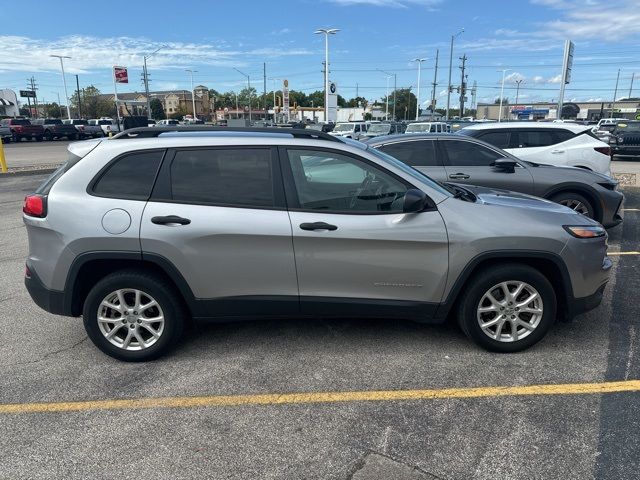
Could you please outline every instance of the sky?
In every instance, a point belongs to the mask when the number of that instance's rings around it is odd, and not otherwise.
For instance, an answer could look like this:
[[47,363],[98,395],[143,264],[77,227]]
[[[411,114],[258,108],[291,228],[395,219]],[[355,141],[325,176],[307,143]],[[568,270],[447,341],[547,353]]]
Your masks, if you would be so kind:
[[[241,90],[248,80],[234,68],[250,76],[251,85],[263,92],[263,63],[266,63],[267,91],[281,87],[282,79],[288,79],[290,88],[308,93],[323,89],[324,36],[313,34],[317,28],[337,28],[341,30],[330,38],[330,75],[342,97],[351,98],[358,94],[370,100],[380,99],[394,83],[417,93],[418,75],[416,58],[426,58],[421,70],[420,102],[430,100],[436,53],[439,49],[436,95],[438,108],[446,103],[451,36],[465,29],[455,38],[452,67],[452,85],[460,84],[460,57],[465,54],[469,87],[477,81],[477,102],[491,102],[500,95],[502,72],[505,68],[505,96],[515,103],[516,81],[520,79],[519,104],[537,101],[558,101],[564,42],[567,38],[576,44],[571,84],[567,85],[565,101],[610,101],[614,95],[617,72],[620,68],[618,98],[628,96],[632,74],[638,72],[633,94],[640,97],[640,0],[235,0],[129,1],[114,0],[96,4],[107,8],[79,8],[77,1],[65,0],[49,1],[35,0],[26,18],[19,3],[2,0],[4,19],[0,35],[0,88],[25,89],[28,77],[35,77],[39,100],[56,101],[59,94],[64,104],[64,92],[59,60],[49,55],[66,55],[65,68],[69,96],[76,85],[76,73],[81,87],[93,85],[105,93],[113,92],[112,66],[128,66],[130,83],[119,87],[118,92],[142,92],[141,74],[144,56],[162,47],[148,62],[152,90],[191,89],[189,69],[195,70],[194,82],[220,91]],[[457,105],[458,95],[454,93],[450,103]]]

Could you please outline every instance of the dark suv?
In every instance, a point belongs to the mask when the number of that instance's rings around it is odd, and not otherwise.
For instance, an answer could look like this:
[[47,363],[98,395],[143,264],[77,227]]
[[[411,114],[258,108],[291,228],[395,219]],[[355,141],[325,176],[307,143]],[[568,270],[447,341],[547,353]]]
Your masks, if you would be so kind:
[[7,119],[0,120],[0,126],[10,128],[11,140],[14,142],[20,142],[23,138],[28,139],[34,139],[38,141],[42,141],[44,133],[43,127],[39,125],[32,125],[28,119],[14,118]]
[[65,137],[70,140],[77,140],[80,138],[80,134],[74,125],[65,125],[61,119],[51,118],[34,120],[34,124],[43,126],[44,131],[44,138],[47,140],[59,139]]
[[640,158],[640,121],[627,121],[623,122],[617,122],[610,132],[609,142],[613,156],[636,158]]

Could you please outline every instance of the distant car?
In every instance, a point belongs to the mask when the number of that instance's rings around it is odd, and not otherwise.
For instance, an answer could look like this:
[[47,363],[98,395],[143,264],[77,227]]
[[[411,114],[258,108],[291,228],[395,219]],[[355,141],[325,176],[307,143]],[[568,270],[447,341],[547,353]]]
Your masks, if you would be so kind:
[[566,206],[609,227],[613,227],[622,221],[619,211],[624,197],[617,189],[618,182],[604,175],[583,169],[545,165],[520,160],[506,152],[474,138],[457,135],[407,134],[372,139],[366,143],[370,146],[390,155],[438,181],[476,185],[528,194],[544,198]]
[[521,159],[539,163],[560,166],[570,166],[583,168],[610,176],[610,156],[611,150],[609,145],[598,139],[589,126],[565,123],[507,122],[500,123],[479,123],[464,128],[455,134],[477,138],[503,150]]
[[2,139],[5,143],[9,141],[11,141],[12,135],[10,127],[8,125],[4,125],[0,124],[0,139]]
[[404,124],[395,122],[385,122],[379,123],[370,124],[368,129],[365,134],[361,135],[360,140],[363,140],[379,136],[386,135],[390,135],[404,133],[405,129],[406,128]]
[[173,126],[180,125],[180,122],[176,119],[164,119],[156,122],[155,126]]
[[612,156],[640,159],[640,121],[618,121],[610,131],[609,144],[612,150]]
[[56,139],[66,138],[69,140],[77,140],[80,138],[80,134],[74,125],[64,124],[62,120],[58,118],[45,118],[43,119],[35,119],[32,123],[35,125],[41,125],[44,130],[44,139],[50,141]]
[[89,119],[89,125],[96,125],[100,126],[102,130],[104,135],[115,134],[120,132],[120,128],[117,121],[107,117],[103,117],[99,119]]
[[405,133],[446,133],[451,131],[451,126],[444,122],[413,122],[408,124],[406,128]]
[[28,119],[20,118],[8,118],[0,121],[0,126],[9,128],[11,141],[15,142],[19,142],[23,139],[34,139],[37,141],[42,141],[44,137],[44,130],[42,125],[32,125]]
[[154,126],[155,124],[156,126],[156,121],[152,119],[148,119],[147,121],[147,125],[150,127]]
[[97,125],[89,125],[88,120],[82,119],[67,119],[62,122],[67,125],[73,125],[77,130],[81,138],[96,138],[104,136],[104,134],[101,127]]
[[330,133],[330,135],[348,138],[351,138],[357,140],[365,133],[367,132],[367,124],[364,122],[338,122]]

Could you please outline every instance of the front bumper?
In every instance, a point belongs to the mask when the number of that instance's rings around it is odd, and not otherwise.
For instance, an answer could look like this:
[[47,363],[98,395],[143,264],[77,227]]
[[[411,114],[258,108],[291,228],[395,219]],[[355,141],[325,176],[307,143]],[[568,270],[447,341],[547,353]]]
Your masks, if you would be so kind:
[[612,262],[610,258],[604,257],[600,274],[604,274],[607,278],[604,282],[600,284],[596,290],[591,294],[584,297],[574,297],[572,296],[567,299],[566,312],[566,320],[571,320],[576,316],[594,309],[599,306],[602,301],[605,289],[608,282],[608,278],[609,271],[612,267]]
[[615,145],[611,146],[612,156],[628,157],[640,157],[640,145],[627,145],[621,144],[623,145]]

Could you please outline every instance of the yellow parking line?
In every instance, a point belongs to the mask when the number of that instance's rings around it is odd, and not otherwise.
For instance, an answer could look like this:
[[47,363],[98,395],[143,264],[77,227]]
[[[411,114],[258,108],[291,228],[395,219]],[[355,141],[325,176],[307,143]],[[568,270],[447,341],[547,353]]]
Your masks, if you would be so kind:
[[631,255],[640,255],[640,251],[625,251],[623,252],[607,252],[607,255],[610,256]]
[[612,382],[510,386],[413,390],[322,392],[271,394],[252,394],[248,395],[175,397],[145,398],[43,403],[0,404],[0,414],[42,413],[65,412],[96,410],[116,410],[162,408],[182,408],[269,405],[352,402],[385,401],[413,401],[422,400],[544,395],[572,395],[603,394],[621,392],[640,392],[640,380],[629,380]]

